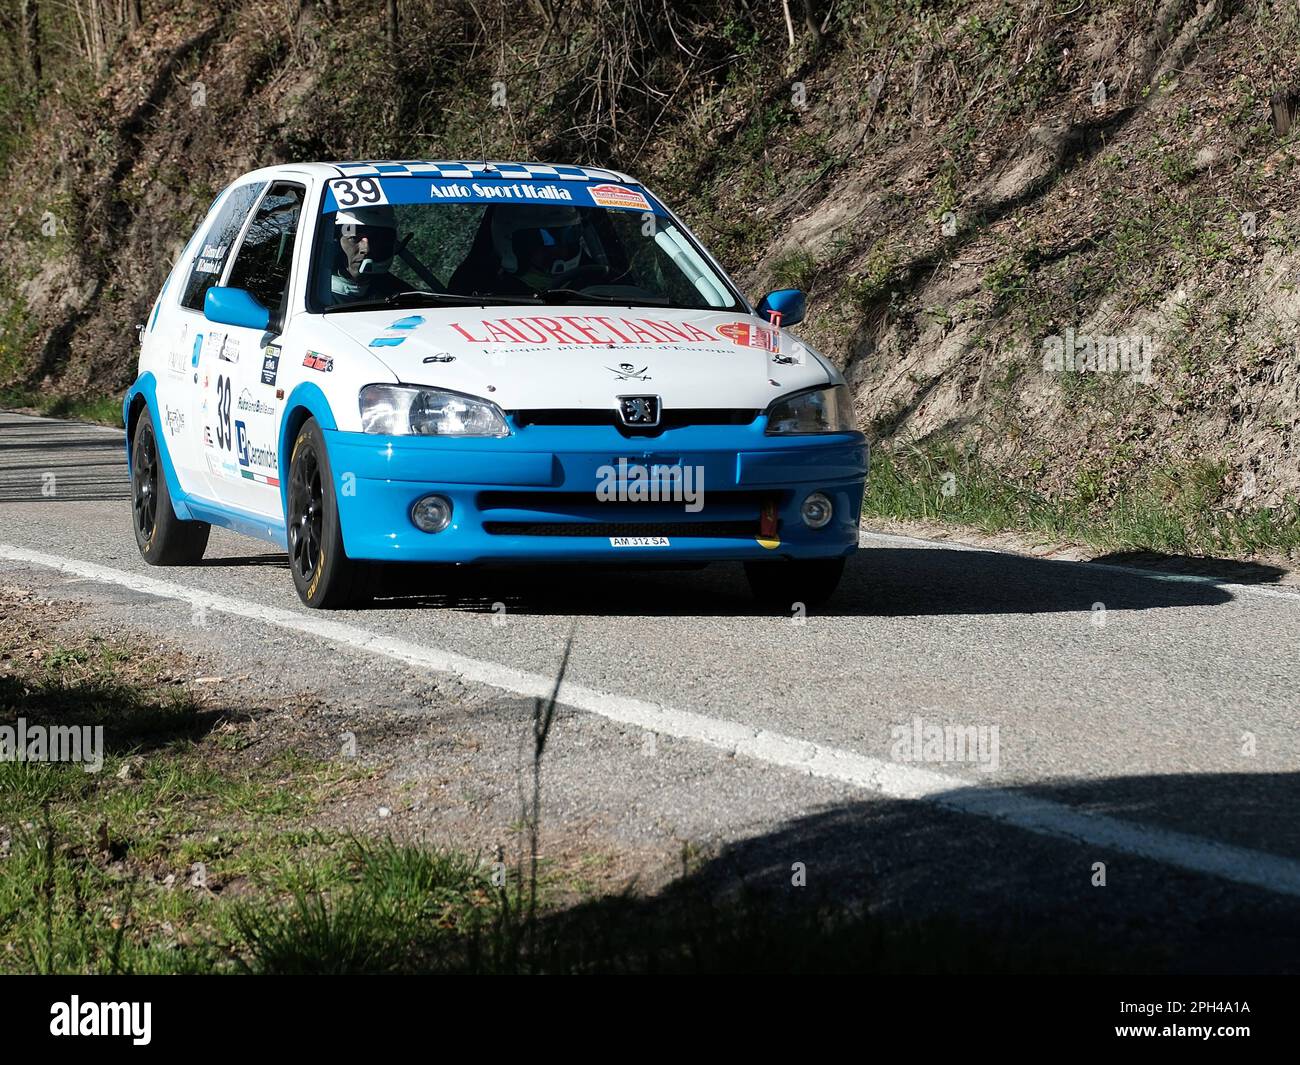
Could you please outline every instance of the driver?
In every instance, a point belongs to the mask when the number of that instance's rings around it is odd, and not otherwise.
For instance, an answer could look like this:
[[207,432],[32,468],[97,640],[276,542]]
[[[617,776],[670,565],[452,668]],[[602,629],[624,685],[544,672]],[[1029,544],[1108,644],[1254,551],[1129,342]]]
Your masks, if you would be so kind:
[[579,270],[584,250],[582,218],[576,209],[568,205],[524,204],[494,210],[491,226],[492,241],[501,265],[502,279],[509,278],[521,284],[528,292],[539,293],[565,286]]
[[336,303],[357,300],[380,299],[404,290],[408,287],[389,272],[397,247],[396,217],[390,204],[342,209],[335,214],[335,230],[337,239],[331,276],[331,290]]

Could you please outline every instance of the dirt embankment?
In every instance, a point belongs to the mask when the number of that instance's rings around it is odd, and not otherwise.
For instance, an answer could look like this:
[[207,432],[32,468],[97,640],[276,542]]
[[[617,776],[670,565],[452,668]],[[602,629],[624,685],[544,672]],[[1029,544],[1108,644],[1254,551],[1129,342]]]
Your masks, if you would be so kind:
[[185,2],[127,37],[101,82],[51,86],[6,177],[14,208],[0,225],[19,254],[0,266],[0,388],[50,392],[121,389],[134,373],[134,323],[142,320],[175,251],[220,185],[244,168],[293,158],[521,156],[617,165],[643,177],[674,203],[754,294],[781,284],[811,291],[807,337],[846,367],[871,436],[894,452],[955,439],[1009,480],[1103,510],[1138,479],[1201,486],[1207,507],[1244,511],[1293,501],[1300,479],[1293,456],[1300,402],[1294,131],[1288,128],[1300,16],[1293,3],[1171,0],[1064,5],[1042,2],[811,4],[817,29],[797,24],[792,48],[779,3],[594,4],[580,12],[549,5],[454,5],[437,20],[430,5],[410,0],[398,45],[387,45],[380,11],[331,18],[331,5]]

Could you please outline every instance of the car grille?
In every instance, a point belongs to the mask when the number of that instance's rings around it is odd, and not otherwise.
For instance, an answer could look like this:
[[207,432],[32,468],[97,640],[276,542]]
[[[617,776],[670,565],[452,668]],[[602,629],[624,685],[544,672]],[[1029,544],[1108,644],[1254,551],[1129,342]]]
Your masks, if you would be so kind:
[[638,522],[586,522],[580,523],[558,522],[485,522],[482,529],[490,535],[504,535],[550,537],[638,537],[661,536],[675,539],[695,537],[728,538],[752,538],[758,534],[758,521]]
[[[510,412],[516,426],[521,428],[533,425],[562,426],[612,426],[627,433],[633,431],[630,427],[623,425],[615,410],[571,409],[545,409],[541,410],[519,410]],[[659,424],[653,427],[645,427],[634,430],[639,434],[656,434],[665,429],[702,425],[749,425],[758,417],[759,410],[702,408],[694,409],[665,409],[661,412]]]
[[764,504],[781,506],[788,501],[788,492],[741,490],[705,492],[703,511],[686,511],[682,502],[662,501],[598,501],[592,492],[513,490],[484,490],[475,497],[484,532],[490,535],[596,537],[621,536],[715,537],[753,538],[760,533],[760,518]]
[[[648,508],[657,507],[671,508],[678,514],[682,514],[682,504],[669,502],[609,502],[596,504],[593,491],[581,492],[509,490],[487,490],[477,494],[478,507],[482,511],[506,509],[517,510],[586,510],[595,505],[606,511],[610,508],[628,509],[644,511]],[[764,501],[778,497],[780,493],[769,491],[737,490],[704,493],[705,504],[752,508],[755,514]]]

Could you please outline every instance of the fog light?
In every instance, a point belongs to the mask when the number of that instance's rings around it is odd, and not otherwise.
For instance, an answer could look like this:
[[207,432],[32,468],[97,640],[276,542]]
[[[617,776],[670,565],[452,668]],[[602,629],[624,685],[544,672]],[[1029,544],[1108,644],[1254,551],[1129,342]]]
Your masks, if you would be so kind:
[[812,529],[821,529],[830,522],[833,515],[833,506],[831,500],[824,494],[820,492],[814,492],[805,499],[801,507],[801,517],[805,525]]
[[411,509],[411,519],[420,530],[427,533],[436,533],[442,531],[449,525],[452,514],[452,504],[450,500],[440,495],[429,495],[418,500]]

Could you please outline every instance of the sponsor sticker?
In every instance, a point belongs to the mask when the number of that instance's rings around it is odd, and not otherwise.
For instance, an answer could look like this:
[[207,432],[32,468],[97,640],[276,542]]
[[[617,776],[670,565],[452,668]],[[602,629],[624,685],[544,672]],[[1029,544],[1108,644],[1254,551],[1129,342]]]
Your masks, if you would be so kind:
[[739,346],[758,348],[773,352],[779,351],[779,334],[775,328],[756,324],[751,322],[735,322],[716,327],[718,334]]
[[226,244],[216,245],[206,244],[194,267],[196,273],[216,274],[220,273],[224,264],[224,258],[228,249]]
[[448,327],[468,342],[478,344],[546,345],[555,343],[578,345],[677,345],[716,344],[715,337],[689,321],[673,321],[651,317],[635,318],[607,315],[536,315],[480,320],[476,323],[448,323]]
[[255,398],[249,389],[243,389],[236,405],[241,412],[264,415],[275,415],[274,407]]
[[187,371],[185,342],[188,334],[189,325],[187,321],[182,327],[180,335],[177,339],[175,345],[169,352],[169,370],[182,375]]
[[598,206],[610,208],[649,211],[651,207],[644,195],[632,189],[617,184],[602,184],[589,187],[588,191],[594,203]]
[[[236,419],[236,448],[239,465],[243,467],[255,467],[263,469],[278,469],[277,455],[273,448],[262,447],[252,443],[244,421]],[[260,479],[265,483],[271,483],[264,477]]]
[[392,347],[399,346],[410,335],[412,331],[425,322],[424,316],[414,315],[405,317],[394,322],[382,333],[370,341],[369,347]]
[[333,366],[333,358],[320,353],[308,350],[303,361],[303,366],[307,368],[321,372],[332,372]]
[[793,365],[804,365],[807,349],[801,342],[795,342],[788,352],[773,352],[771,361],[775,364],[784,366]]
[[261,372],[261,383],[270,386],[275,386],[277,378],[281,349],[278,345],[267,345],[263,354],[263,364]]
[[554,184],[540,184],[526,181],[507,184],[494,182],[457,182],[435,181],[430,184],[429,193],[430,200],[476,201],[494,201],[498,200],[518,202],[541,201],[557,201],[572,202],[574,198],[570,189]]
[[185,421],[184,413],[180,410],[167,406],[165,409],[165,419],[170,436],[175,436],[184,429]]
[[648,373],[648,365],[638,368],[632,363],[621,363],[617,369],[613,367],[605,367],[611,372],[615,374],[617,380],[636,380],[647,381],[652,378]]
[[238,338],[229,334],[212,333],[207,335],[206,345],[215,353],[215,357],[219,360],[237,364],[239,358],[239,343]]
[[609,537],[610,545],[615,548],[636,547],[670,547],[669,537],[635,537]]

